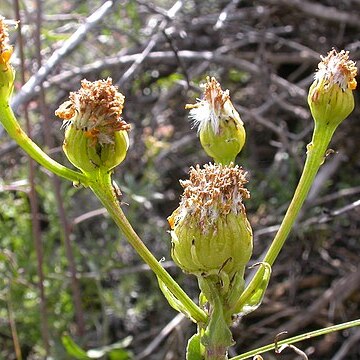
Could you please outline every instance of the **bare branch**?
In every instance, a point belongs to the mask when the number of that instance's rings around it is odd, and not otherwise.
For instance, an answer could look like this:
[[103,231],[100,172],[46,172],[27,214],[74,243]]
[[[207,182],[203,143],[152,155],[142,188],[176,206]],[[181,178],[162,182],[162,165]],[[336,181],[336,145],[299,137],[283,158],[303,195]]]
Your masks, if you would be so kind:
[[66,40],[61,48],[57,49],[40,69],[31,77],[17,94],[13,97],[11,105],[15,113],[20,105],[29,101],[33,96],[35,90],[46,78],[60,61],[69,54],[83,41],[87,34],[89,32],[94,28],[96,24],[108,14],[118,0],[110,0],[107,1],[85,20],[84,24],[79,27],[68,40]]

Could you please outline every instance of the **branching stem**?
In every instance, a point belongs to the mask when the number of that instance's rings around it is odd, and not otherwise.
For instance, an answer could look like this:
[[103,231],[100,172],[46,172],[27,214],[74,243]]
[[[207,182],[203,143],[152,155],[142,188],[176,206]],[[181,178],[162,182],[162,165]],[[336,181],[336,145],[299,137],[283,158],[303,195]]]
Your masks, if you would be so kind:
[[188,296],[170,275],[161,265],[141,240],[132,227],[123,212],[118,201],[111,182],[111,175],[99,171],[96,176],[96,180],[91,182],[90,187],[105,207],[119,228],[124,234],[129,242],[141,257],[150,267],[154,273],[158,276],[177,299],[181,302],[193,319],[203,323],[207,321],[207,316],[204,311],[199,308]]
[[53,173],[59,176],[67,179],[77,184],[80,184],[84,186],[88,186],[88,179],[84,174],[70,169],[60,164],[51,158],[32,141],[22,129],[16,119],[9,105],[6,101],[0,101],[0,119],[2,124],[12,139],[16,141],[19,146],[32,158],[38,163]]
[[144,244],[133,229],[123,212],[117,199],[111,181],[111,175],[98,171],[95,177],[72,170],[60,164],[51,158],[45,153],[27,136],[18,123],[9,105],[4,101],[0,101],[0,119],[5,129],[9,134],[18,144],[26,152],[38,163],[50,171],[59,176],[79,184],[90,187],[106,208],[118,227],[121,229],[128,240],[144,261],[149,265],[153,272],[157,275],[184,306],[188,311],[192,318],[199,322],[207,322],[207,314],[197,306],[188,296],[164,268],[160,264]]

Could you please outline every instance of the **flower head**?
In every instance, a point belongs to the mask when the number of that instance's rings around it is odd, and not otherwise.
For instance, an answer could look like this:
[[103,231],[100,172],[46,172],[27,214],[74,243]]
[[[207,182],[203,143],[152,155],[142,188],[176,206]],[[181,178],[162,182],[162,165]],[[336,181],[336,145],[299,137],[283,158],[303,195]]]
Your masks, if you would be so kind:
[[[229,90],[223,91],[220,85],[214,77],[207,77],[206,82],[204,86],[203,99],[199,100],[195,105],[187,104],[185,109],[190,109],[189,117],[193,120],[194,126],[198,128],[199,134],[209,123],[215,133],[218,134],[220,129],[219,122],[220,124],[220,118],[224,116],[229,116],[233,114],[229,108],[233,106],[230,100]],[[228,111],[225,112],[225,104]]]
[[338,53],[334,48],[325,57],[321,56],[321,61],[318,66],[318,70],[315,74],[315,79],[309,91],[308,102],[313,116],[315,120],[326,124],[338,126],[352,111],[354,107],[354,100],[352,91],[356,89],[357,83],[355,78],[357,74],[357,69],[355,63],[349,59],[349,52],[343,50]]
[[190,109],[189,117],[193,120],[194,126],[198,127],[198,132],[202,146],[208,155],[212,157],[217,162],[227,164],[234,161],[236,156],[241,150],[245,142],[245,132],[242,121],[238,113],[235,109],[230,99],[229,90],[223,91],[220,85],[214,77],[211,78],[207,77],[207,81],[204,88],[203,98],[193,105],[190,104],[186,105],[186,109]]
[[9,43],[9,38],[7,22],[5,20],[1,15],[0,18],[0,100],[8,102],[11,96],[13,88],[15,76],[15,72],[13,68],[10,63],[10,59],[13,53],[13,47]]
[[8,65],[13,52],[13,47],[9,44],[9,40],[8,27],[5,21],[5,18],[0,15],[0,65]]
[[197,275],[217,273],[221,270],[229,274],[230,279],[235,272],[242,270],[250,257],[252,249],[252,233],[250,225],[247,219],[243,200],[249,198],[250,194],[244,186],[247,182],[246,173],[238,166],[233,167],[220,164],[209,164],[202,167],[191,168],[189,180],[180,182],[184,190],[179,206],[168,219],[172,232],[172,255],[175,262],[185,271]]
[[247,173],[238,166],[233,167],[213,164],[206,164],[202,169],[198,164],[195,168],[191,168],[189,174],[189,180],[179,181],[184,190],[180,203],[179,212],[176,217],[175,221],[179,221],[188,216],[195,216],[198,221],[200,229],[203,233],[207,233],[220,216],[225,216],[232,212],[237,215],[241,212],[245,212],[245,208],[243,204],[243,199],[248,199],[251,193],[243,186],[248,182],[246,178]]
[[70,161],[77,167],[86,172],[92,171],[100,167],[109,170],[118,165],[125,157],[128,146],[128,137],[127,132],[131,126],[121,119],[124,102],[124,96],[112,85],[112,81],[109,77],[107,80],[101,80],[93,82],[82,80],[81,85],[81,89],[76,92],[71,92],[69,98],[71,100],[65,102],[56,110],[55,114],[64,120],[64,126],[66,129],[65,139],[63,148]]
[[355,78],[357,74],[357,70],[356,65],[354,61],[349,60],[349,51],[342,50],[338,53],[335,49],[332,49],[327,55],[326,57],[321,56],[321,61],[318,66],[318,70],[315,74],[315,80],[325,82],[324,87],[325,91],[330,89],[331,86],[338,85],[344,92],[348,89],[352,90],[356,90],[357,83]]
[[100,145],[109,144],[114,142],[114,133],[117,131],[130,129],[130,125],[125,122],[121,118],[125,97],[118,91],[116,87],[112,85],[112,78],[105,80],[100,80],[93,82],[82,80],[80,90],[70,93],[69,100],[64,103],[56,110],[55,114],[65,120],[64,127],[72,125],[77,129],[84,131],[85,136],[94,139],[93,144],[99,143]]

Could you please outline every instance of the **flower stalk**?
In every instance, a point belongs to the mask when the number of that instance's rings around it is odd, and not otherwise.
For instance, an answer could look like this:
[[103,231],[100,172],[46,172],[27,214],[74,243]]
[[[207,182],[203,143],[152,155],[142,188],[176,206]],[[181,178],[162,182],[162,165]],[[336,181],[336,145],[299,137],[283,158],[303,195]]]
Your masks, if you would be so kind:
[[[266,254],[262,261],[271,265],[273,265],[283,246],[293,226],[312,185],[318,171],[325,159],[326,151],[334,132],[334,129],[321,129],[315,129],[312,142],[308,146],[307,157],[302,174],[290,204],[287,210],[279,229]],[[238,300],[237,307],[242,308],[249,300],[253,292],[253,289],[257,289],[263,280],[264,268],[260,267]]]
[[112,79],[90,82],[85,80],[81,81],[81,87],[78,91],[70,93],[70,99],[60,106],[56,114],[64,120],[65,136],[63,148],[68,159],[86,175],[89,181],[89,187],[99,199],[132,246],[172,294],[182,305],[191,318],[198,322],[205,322],[207,318],[205,313],[193,302],[164,268],[160,264],[138,236],[123,213],[111,180],[112,169],[123,161],[126,155],[129,144],[127,132],[131,128],[121,117],[125,98],[112,83]]
[[185,307],[192,318],[200,323],[205,323],[207,320],[207,316],[204,311],[199,308],[187,295],[178,284],[162,266],[141,240],[132,227],[121,208],[112,184],[110,174],[102,171],[97,171],[92,175],[96,175],[90,185],[91,189],[107,210],[119,228],[132,246],[140,256],[156,275]]
[[351,321],[331,326],[310,332],[295,336],[287,339],[281,340],[276,343],[269,344],[264,346],[247,352],[237,356],[231,358],[230,360],[236,360],[255,359],[254,356],[273,350],[278,346],[288,344],[288,345],[297,343],[298,342],[311,339],[316,337],[325,335],[336,331],[340,331],[354,327],[360,327],[360,319],[356,319]]
[[196,321],[204,324],[207,320],[207,314],[195,304],[161,265],[143,243],[131,226],[121,208],[111,181],[111,170],[124,160],[129,145],[127,133],[129,126],[120,117],[125,97],[111,84],[111,79],[90,83],[84,79],[81,90],[71,94],[69,100],[57,109],[57,115],[65,119],[66,137],[64,147],[65,153],[73,164],[81,170],[81,172],[72,170],[60,164],[51,158],[32,141],[21,128],[9,104],[14,84],[15,72],[10,63],[12,48],[8,43],[7,27],[0,17],[0,120],[8,133],[26,153],[38,163],[51,172],[76,184],[90,187],[106,208],[117,225],[127,238],[130,243],[157,276],[183,305],[189,315]]
[[12,139],[33,159],[38,163],[51,172],[59,176],[71,181],[75,184],[80,184],[84,186],[89,186],[89,179],[82,173],[70,169],[62,165],[50,157],[28,137],[26,133],[22,129],[17,120],[8,103],[4,102],[2,98],[0,98],[0,120],[4,128]]
[[[354,106],[353,91],[356,87],[356,82],[355,77],[357,73],[355,63],[349,59],[348,52],[342,51],[339,53],[333,49],[326,57],[321,57],[322,61],[319,63],[318,70],[315,75],[315,79],[309,90],[308,102],[313,116],[315,125],[311,143],[307,147],[307,156],[301,176],[292,199],[277,233],[263,260],[270,265],[274,263],[284,244],[294,224],[302,206],[309,192],[317,174],[326,157],[326,153],[331,140],[334,133],[337,128],[353,110]],[[252,293],[251,289],[255,288],[261,283],[264,271],[261,266],[239,299],[238,304],[240,308],[248,301]]]
[[30,139],[20,126],[9,104],[14,85],[15,75],[15,71],[11,64],[11,57],[13,53],[13,47],[9,44],[8,29],[4,19],[0,15],[0,121],[5,129],[13,140],[15,140],[22,149],[32,158],[41,165],[53,173],[59,176],[67,179],[77,184],[81,183],[82,185],[87,186],[88,182],[87,178],[84,174],[71,170],[55,161],[46,154]]

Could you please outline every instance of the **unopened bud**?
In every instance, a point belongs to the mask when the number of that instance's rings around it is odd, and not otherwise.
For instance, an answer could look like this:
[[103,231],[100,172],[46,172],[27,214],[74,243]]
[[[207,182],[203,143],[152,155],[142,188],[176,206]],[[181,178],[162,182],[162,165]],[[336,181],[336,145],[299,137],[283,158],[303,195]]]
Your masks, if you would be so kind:
[[244,186],[247,181],[245,172],[238,166],[233,167],[220,164],[210,164],[203,167],[191,168],[189,180],[181,181],[184,192],[179,206],[168,219],[171,228],[172,244],[172,257],[176,264],[184,271],[198,276],[217,275],[221,272],[226,273],[231,280],[236,272],[243,272],[252,252],[252,230],[246,215],[243,199],[249,198],[250,194]]
[[309,90],[308,101],[314,120],[320,124],[337,127],[354,109],[354,103],[353,90],[355,90],[357,84],[355,78],[357,73],[357,69],[354,62],[349,59],[349,52],[343,50],[339,53],[333,48],[326,57],[321,57],[322,61],[318,64],[318,69],[315,75],[315,79]]
[[186,105],[186,109],[190,109],[190,117],[198,128],[198,132],[201,143],[206,153],[218,163],[227,164],[234,162],[236,157],[243,147],[245,142],[246,135],[242,120],[231,102],[228,90],[223,91],[220,85],[214,77],[210,79],[208,76],[205,86],[203,97],[199,102],[193,105]]
[[125,121],[121,120],[121,116],[124,102],[124,97],[112,84],[112,80],[110,79],[91,82],[84,80],[81,83],[81,88],[79,91],[70,93],[70,100],[65,102],[56,110],[55,114],[64,120],[64,127],[66,128],[63,149],[70,162],[85,173],[91,172],[100,168],[105,171],[109,171],[118,165],[124,160],[129,145],[129,141],[127,131],[131,128]]

